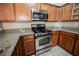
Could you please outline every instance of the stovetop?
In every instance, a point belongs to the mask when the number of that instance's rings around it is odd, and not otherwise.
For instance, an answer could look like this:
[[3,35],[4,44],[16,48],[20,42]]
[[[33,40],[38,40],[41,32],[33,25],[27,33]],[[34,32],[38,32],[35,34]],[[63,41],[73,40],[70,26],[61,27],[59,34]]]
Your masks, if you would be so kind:
[[40,29],[42,30],[38,29],[33,29],[33,31],[35,34],[35,36],[41,36],[50,35],[51,32],[49,30],[45,29]]
[[[33,32],[34,32],[36,37],[39,36],[49,35],[50,33],[50,31],[46,29],[44,24],[40,24],[39,26],[35,25],[33,25],[37,27],[32,27]],[[42,26],[41,27],[41,25],[42,25]]]

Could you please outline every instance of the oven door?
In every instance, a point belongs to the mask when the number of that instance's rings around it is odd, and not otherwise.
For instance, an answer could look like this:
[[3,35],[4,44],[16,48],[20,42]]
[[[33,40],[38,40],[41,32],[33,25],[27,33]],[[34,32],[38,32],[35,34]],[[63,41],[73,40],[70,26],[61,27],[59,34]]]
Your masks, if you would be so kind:
[[51,35],[46,35],[48,36],[43,36],[36,39],[36,50],[38,50],[51,46],[50,42],[51,38]]

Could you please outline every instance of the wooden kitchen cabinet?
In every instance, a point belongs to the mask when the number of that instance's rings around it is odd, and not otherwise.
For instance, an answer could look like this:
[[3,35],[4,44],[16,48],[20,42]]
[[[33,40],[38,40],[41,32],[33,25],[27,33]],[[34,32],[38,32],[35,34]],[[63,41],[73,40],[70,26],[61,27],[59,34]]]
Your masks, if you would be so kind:
[[12,56],[25,56],[30,55],[34,53],[35,53],[34,40],[34,36],[32,35],[24,35],[26,36],[21,36],[18,43],[17,44],[12,54]]
[[27,4],[21,3],[15,3],[15,9],[16,21],[32,21],[31,18],[31,11],[30,4],[28,2]]
[[63,21],[61,20],[62,18],[62,7],[60,8],[61,7],[57,7],[56,14],[56,21]]
[[[73,47],[74,46],[74,42],[75,42],[75,34],[72,33],[69,33],[69,32],[62,32],[60,33],[60,41],[59,41],[59,44],[63,48],[69,52],[72,53]],[[70,34],[69,36],[68,34]],[[66,34],[65,33],[66,33]],[[73,35],[72,35],[73,34]],[[74,35],[74,36],[73,36]]]
[[14,7],[12,3],[0,3],[0,22],[8,22],[6,21],[10,22],[15,21],[15,16],[14,11]]
[[32,9],[40,10],[41,8],[41,3],[32,3],[32,7],[31,5]]
[[51,45],[53,46],[57,45],[59,40],[59,31],[54,31],[52,32],[52,36]]
[[56,21],[56,15],[57,7],[52,5],[48,5],[48,22]]
[[75,44],[74,51],[74,55],[79,56],[79,35],[77,35]]
[[21,44],[21,40],[18,40],[18,43],[16,45],[12,54],[12,56],[22,56],[23,55],[22,50]]
[[79,3],[73,3],[72,11],[72,15],[71,20],[79,20]]
[[24,36],[23,39],[23,46],[24,50],[23,48],[24,52],[23,50],[24,55],[28,55],[33,54],[35,50],[34,49],[34,39],[33,35],[29,35],[31,36]]
[[62,13],[62,21],[67,21],[71,20],[72,10],[72,4],[66,4],[61,8],[63,8]]
[[44,3],[39,4],[41,5],[41,9],[39,10],[44,10],[48,11],[48,4]]

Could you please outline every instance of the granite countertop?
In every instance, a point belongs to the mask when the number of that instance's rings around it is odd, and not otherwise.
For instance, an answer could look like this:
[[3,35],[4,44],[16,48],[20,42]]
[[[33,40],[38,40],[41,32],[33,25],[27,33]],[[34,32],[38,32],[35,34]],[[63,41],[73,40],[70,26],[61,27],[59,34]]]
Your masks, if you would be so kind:
[[[20,36],[27,35],[34,34],[32,30],[30,29],[24,29],[26,30],[22,29],[19,29],[19,32],[17,28],[17,30],[14,30],[4,31],[4,39],[3,37],[4,41],[3,40],[4,44],[5,48],[6,46],[5,50],[2,55],[6,56],[10,56],[12,53],[18,41]],[[8,46],[7,44],[8,42]]]
[[[10,56],[12,53],[18,41],[20,36],[23,36],[23,35],[30,35],[30,34],[34,34],[34,32],[31,30],[31,28],[27,28],[27,29],[11,30],[11,31],[4,31],[4,33],[1,34],[4,34],[4,37],[2,37],[2,39],[6,39],[6,40],[4,40],[4,43],[6,43],[6,44],[4,44],[6,46],[7,42],[9,43],[9,48],[8,48],[5,50],[4,54],[3,54],[4,56]],[[52,30],[52,31],[58,31],[61,30],[61,31],[71,32],[71,33],[79,34],[79,32],[78,29],[76,29],[73,31],[73,30],[65,29],[65,28],[59,28],[59,27],[48,27],[45,29]],[[76,30],[77,30],[77,31]],[[6,41],[7,41],[7,42]]]

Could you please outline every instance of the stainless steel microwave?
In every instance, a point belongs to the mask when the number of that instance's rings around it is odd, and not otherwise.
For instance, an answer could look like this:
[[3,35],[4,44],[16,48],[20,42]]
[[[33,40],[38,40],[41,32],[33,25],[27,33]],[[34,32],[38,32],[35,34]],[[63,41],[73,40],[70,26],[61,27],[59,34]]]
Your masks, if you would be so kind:
[[32,9],[32,21],[47,21],[48,19],[48,12],[44,10],[38,10]]

